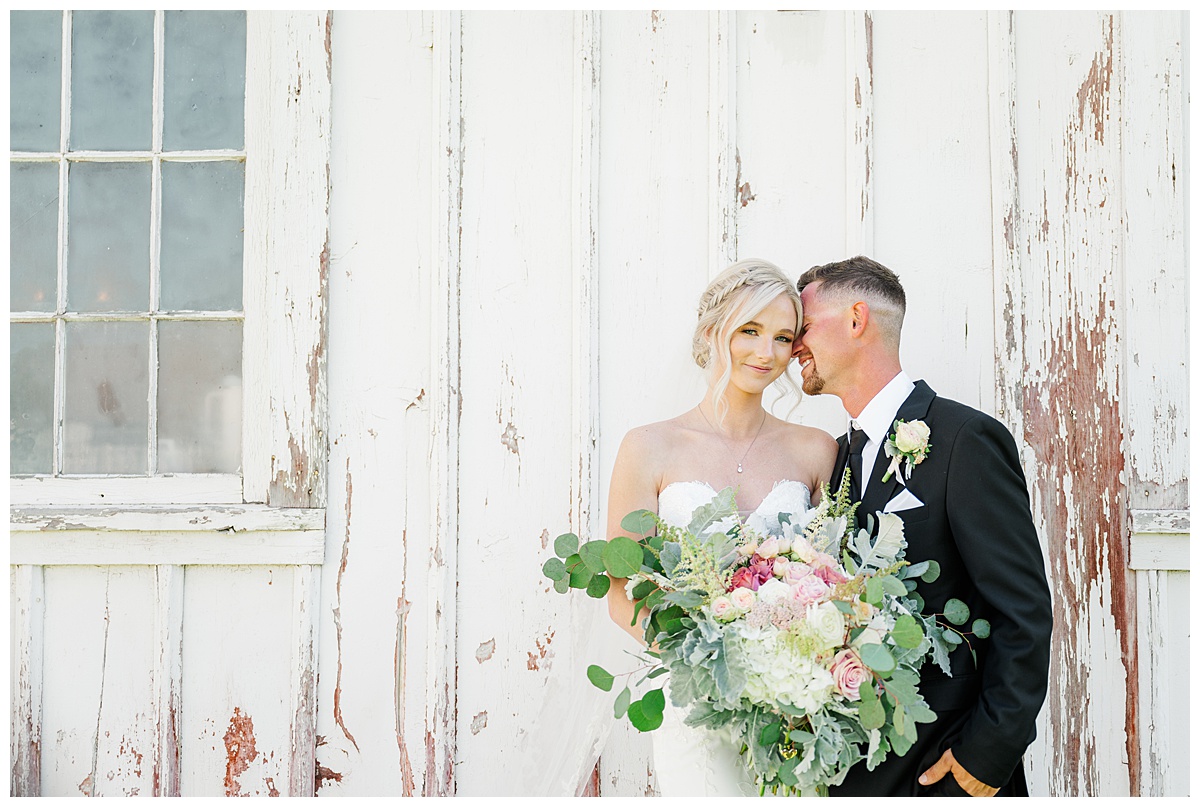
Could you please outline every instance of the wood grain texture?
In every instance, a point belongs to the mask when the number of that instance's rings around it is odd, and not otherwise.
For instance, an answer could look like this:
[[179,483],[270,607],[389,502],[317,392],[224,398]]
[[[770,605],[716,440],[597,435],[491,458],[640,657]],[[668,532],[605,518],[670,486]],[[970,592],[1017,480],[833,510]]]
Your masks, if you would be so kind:
[[10,572],[10,796],[37,796],[42,794],[41,774],[42,708],[44,640],[44,580],[42,567],[30,565],[12,565]]
[[252,359],[244,362],[243,475],[244,501],[287,507],[320,507],[325,503],[327,298],[330,125],[330,15],[323,12],[250,12],[247,16],[247,41],[256,44],[247,51],[246,119],[247,149],[245,191],[244,353]]

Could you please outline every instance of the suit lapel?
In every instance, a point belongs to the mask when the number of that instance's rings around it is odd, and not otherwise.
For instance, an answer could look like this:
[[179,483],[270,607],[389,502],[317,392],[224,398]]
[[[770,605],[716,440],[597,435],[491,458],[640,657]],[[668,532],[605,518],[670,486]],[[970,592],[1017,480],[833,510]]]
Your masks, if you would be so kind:
[[[867,483],[860,512],[864,514],[873,514],[883,508],[896,494],[901,485],[898,474],[893,474],[886,483],[881,481],[890,463],[881,443],[877,453],[871,477]],[[922,380],[915,382],[913,391],[897,411],[893,419],[893,425],[896,420],[910,421],[925,418],[936,393]],[[888,438],[894,433],[894,429],[888,428]]]

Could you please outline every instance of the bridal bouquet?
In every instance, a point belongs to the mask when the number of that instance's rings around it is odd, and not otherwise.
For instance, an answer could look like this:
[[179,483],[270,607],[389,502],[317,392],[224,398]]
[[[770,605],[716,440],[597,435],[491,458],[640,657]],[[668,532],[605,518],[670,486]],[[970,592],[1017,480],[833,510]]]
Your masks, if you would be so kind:
[[[778,513],[779,527],[760,535],[740,521],[732,487],[695,510],[686,530],[668,525],[650,511],[635,511],[622,520],[622,528],[637,536],[579,544],[574,534],[560,536],[543,570],[561,593],[580,587],[596,598],[606,596],[610,576],[627,579],[626,592],[635,604],[634,624],[643,615],[648,646],[642,681],[668,673],[672,704],[689,710],[685,722],[692,726],[731,730],[743,743],[743,762],[759,784],[760,792],[824,792],[842,781],[850,767],[862,760],[872,770],[890,753],[905,754],[917,738],[917,725],[937,718],[918,692],[918,670],[929,655],[949,674],[948,652],[971,635],[984,639],[990,630],[985,620],[975,620],[969,632],[959,628],[970,618],[966,604],[950,599],[943,614],[923,615],[916,580],[934,581],[940,572],[936,562],[907,563],[902,519],[893,514],[879,514],[878,530],[856,530],[847,474],[835,497],[826,489],[820,506],[800,514]],[[645,732],[661,726],[666,695],[661,687],[634,701],[628,685],[617,696],[614,712]],[[617,676],[593,664],[587,676],[597,686],[610,692]]]

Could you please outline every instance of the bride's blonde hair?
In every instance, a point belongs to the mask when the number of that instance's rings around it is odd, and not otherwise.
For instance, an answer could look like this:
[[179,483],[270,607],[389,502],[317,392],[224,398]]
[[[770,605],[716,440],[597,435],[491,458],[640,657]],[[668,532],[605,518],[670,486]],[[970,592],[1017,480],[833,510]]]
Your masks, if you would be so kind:
[[[700,367],[707,370],[712,366],[714,349],[723,373],[713,382],[713,406],[719,427],[728,409],[724,394],[731,378],[732,364],[730,345],[734,329],[751,320],[781,294],[787,296],[795,307],[798,329],[803,317],[801,299],[795,287],[777,266],[762,259],[745,259],[732,264],[712,281],[701,296],[697,324],[693,337],[693,358]],[[780,377],[788,391],[795,394],[797,406],[802,396],[802,390],[790,374],[790,365]]]

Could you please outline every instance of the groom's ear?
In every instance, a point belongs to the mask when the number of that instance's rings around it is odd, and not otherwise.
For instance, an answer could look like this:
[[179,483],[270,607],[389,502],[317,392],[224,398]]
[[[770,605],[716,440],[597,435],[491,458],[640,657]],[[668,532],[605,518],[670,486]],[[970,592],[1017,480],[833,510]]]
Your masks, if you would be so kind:
[[852,338],[859,338],[865,333],[865,329],[870,319],[870,309],[868,304],[864,301],[858,301],[852,305],[850,309],[851,319],[851,334]]

